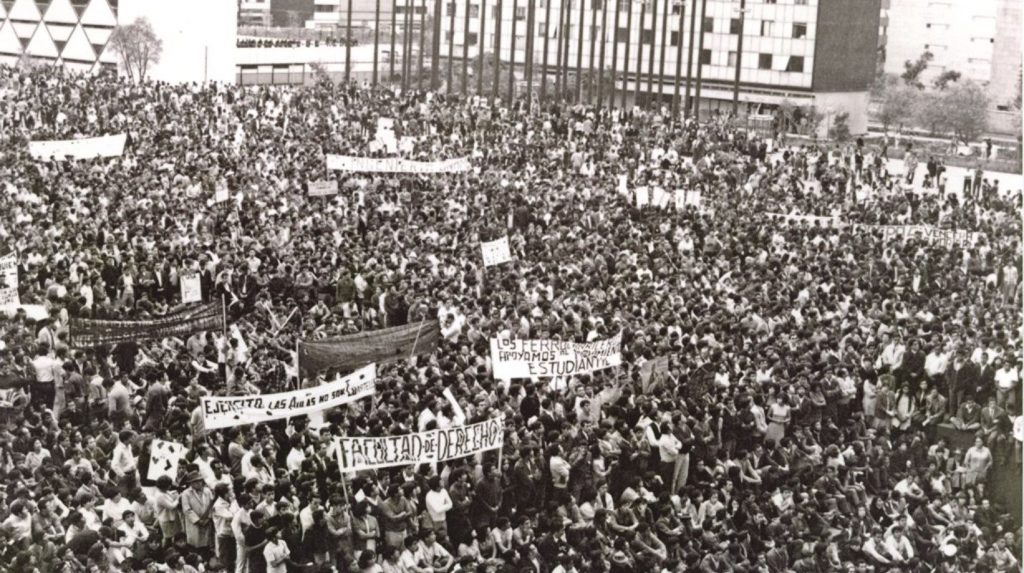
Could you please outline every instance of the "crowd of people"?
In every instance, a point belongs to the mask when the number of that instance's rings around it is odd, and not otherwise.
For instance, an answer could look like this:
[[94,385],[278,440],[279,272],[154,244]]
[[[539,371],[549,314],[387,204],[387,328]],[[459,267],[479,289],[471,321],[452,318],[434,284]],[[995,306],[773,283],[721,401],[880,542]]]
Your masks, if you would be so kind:
[[[1020,514],[1001,504],[991,481],[1002,464],[1019,472],[1020,444],[1012,431],[1020,413],[1020,191],[984,179],[967,193],[938,177],[923,188],[859,145],[770,141],[722,119],[673,121],[665,111],[512,104],[362,85],[264,86],[133,84],[112,76],[86,77],[51,68],[0,70],[0,246],[17,255],[20,306],[0,322],[0,569],[18,572],[136,571],[269,573],[298,572],[632,572],[1019,571]],[[314,424],[307,417],[207,431],[198,402],[206,395],[272,393],[325,382],[338,372],[297,380],[295,342],[437,318],[444,338],[432,353],[380,364],[375,396],[328,412]],[[393,436],[501,416],[506,420],[503,449],[464,459],[342,474],[332,453],[335,436]],[[180,308],[180,277],[199,273],[204,301],[226,300],[230,330],[91,348],[74,348],[67,328],[72,317],[146,320]],[[601,340],[622,335],[622,366],[569,377],[497,380],[491,374],[490,338]],[[376,119],[395,118],[396,136],[412,139],[411,160],[471,158],[471,172],[428,176],[327,172],[324,154],[377,156]],[[123,157],[41,162],[28,155],[28,141],[127,133]],[[876,225],[921,224],[983,233],[975,245],[884,236]],[[182,443],[189,449],[175,476],[150,479],[150,446],[156,439]],[[634,191],[639,188],[701,191],[698,203],[637,206]],[[485,269],[479,243],[508,235],[514,261]],[[336,179],[340,194],[307,198],[307,184]],[[668,357],[664,375],[648,376],[644,363]],[[770,217],[766,213],[833,217],[832,221]],[[444,390],[450,390],[466,419],[457,419]],[[29,318],[28,305],[43,305],[45,314]],[[215,203],[215,190],[225,188],[230,200]]]

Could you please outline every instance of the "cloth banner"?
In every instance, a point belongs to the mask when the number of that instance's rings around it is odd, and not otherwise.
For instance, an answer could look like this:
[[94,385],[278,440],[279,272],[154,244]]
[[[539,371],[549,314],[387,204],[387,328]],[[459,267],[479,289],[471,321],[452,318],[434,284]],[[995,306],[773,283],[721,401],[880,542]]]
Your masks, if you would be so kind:
[[974,246],[986,234],[979,232],[973,232],[965,230],[951,230],[938,228],[930,225],[870,225],[858,224],[856,228],[871,231],[881,231],[884,240],[917,238],[928,241],[929,243],[947,246]]
[[442,462],[474,455],[478,453],[501,448],[503,444],[504,417],[501,417],[470,425],[403,435],[383,437],[342,437],[335,441],[341,473],[414,464]]
[[441,339],[440,325],[437,319],[394,327],[313,341],[299,341],[298,346],[299,377],[304,378],[326,369],[352,370],[371,363],[384,363],[426,353],[431,353]]
[[644,186],[642,187],[638,187],[634,189],[636,207],[639,209],[644,207],[650,204],[650,192],[648,187]]
[[308,196],[315,197],[335,195],[338,193],[337,183],[335,181],[327,180],[323,180],[319,181],[310,181],[308,184]]
[[646,361],[641,365],[640,370],[641,386],[644,393],[648,393],[652,390],[660,386],[668,377],[668,369],[669,361],[667,356],[661,356]]
[[765,215],[774,220],[783,220],[789,223],[807,223],[811,225],[819,224],[826,227],[835,227],[844,225],[838,217],[805,215],[774,213],[765,213]]
[[577,343],[569,341],[534,339],[491,339],[490,344],[493,369],[493,376],[498,379],[563,376],[593,372],[621,364],[621,332],[608,340],[585,343]]
[[[45,306],[33,304],[28,305],[14,304],[7,304],[0,302],[0,312],[3,312],[9,318],[14,318],[17,314],[18,310],[24,310],[27,318],[36,321],[41,321],[49,319],[49,312]],[[1,300],[4,292],[0,289],[0,298]]]
[[174,441],[155,439],[151,442],[150,451],[150,462],[147,473],[146,479],[155,480],[166,475],[173,481],[177,480],[180,462],[185,459],[188,449],[183,445]]
[[202,302],[200,274],[182,275],[180,280],[180,284],[182,303]]
[[97,320],[74,318],[70,322],[70,347],[75,348],[87,348],[96,346],[180,336],[187,336],[195,332],[221,329],[225,327],[224,311],[221,301],[183,310],[167,316],[151,320],[128,321],[124,320]]
[[0,257],[0,306],[15,306],[20,305],[17,258],[17,254],[12,252]]
[[437,161],[417,161],[398,158],[381,158],[359,157],[336,155],[327,155],[326,163],[328,169],[344,171],[376,173],[436,174],[441,173],[462,173],[471,170],[471,165],[468,157]]
[[85,159],[99,157],[114,157],[122,155],[126,141],[126,134],[67,140],[35,141],[29,143],[29,153],[34,159],[47,160],[55,159],[62,160],[69,155],[74,159]]
[[483,262],[485,267],[495,266],[512,260],[508,238],[507,236],[493,241],[481,243],[483,258]]
[[203,396],[201,400],[204,427],[208,430],[266,422],[314,413],[346,404],[375,394],[376,364],[370,364],[344,377],[320,386],[285,392],[259,395],[219,397]]

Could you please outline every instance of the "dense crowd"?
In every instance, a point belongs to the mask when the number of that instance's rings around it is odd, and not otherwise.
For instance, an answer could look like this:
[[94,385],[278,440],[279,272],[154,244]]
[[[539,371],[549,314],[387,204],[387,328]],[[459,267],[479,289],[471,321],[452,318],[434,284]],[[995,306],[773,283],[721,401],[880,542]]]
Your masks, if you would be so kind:
[[[307,87],[178,86],[0,66],[0,244],[17,254],[20,303],[46,306],[47,318],[33,321],[23,309],[1,324],[0,569],[14,571],[444,572],[617,572],[1019,571],[1021,524],[990,493],[990,479],[1001,464],[1021,464],[1013,424],[1020,412],[1020,192],[979,176],[966,192],[937,173],[923,186],[859,146],[770,142],[719,119],[673,122],[664,112],[556,106],[530,111],[447,95],[320,83]],[[437,317],[444,339],[433,353],[380,365],[376,397],[326,412],[322,424],[300,418],[208,432],[197,404],[203,395],[278,392],[296,387],[295,342],[409,323]],[[342,475],[332,454],[333,437],[396,435],[457,424],[443,390],[450,389],[469,423],[505,415],[504,448],[468,459]],[[205,301],[226,300],[232,330],[95,348],[70,347],[68,324],[72,317],[148,319],[180,307],[179,278],[199,272]],[[495,380],[491,373],[490,337],[601,341],[622,332],[622,366],[568,378]],[[374,130],[378,117],[396,117],[396,135],[414,142],[409,158],[429,160],[471,156],[471,173],[424,176],[325,172],[325,154],[381,155]],[[123,158],[38,162],[27,154],[27,141],[127,133]],[[848,223],[929,225],[983,232],[980,242],[966,247],[888,237],[873,227],[779,220],[765,213],[831,216]],[[174,440],[190,450],[175,479],[148,480],[152,440]],[[701,190],[701,205],[636,208],[634,189]],[[508,234],[514,261],[484,269],[479,244]],[[306,198],[305,186],[329,174],[342,192],[331,198]],[[653,380],[642,374],[644,362],[668,357],[667,376]],[[214,190],[227,187],[231,200],[215,204]],[[320,384],[334,372],[301,383]]]

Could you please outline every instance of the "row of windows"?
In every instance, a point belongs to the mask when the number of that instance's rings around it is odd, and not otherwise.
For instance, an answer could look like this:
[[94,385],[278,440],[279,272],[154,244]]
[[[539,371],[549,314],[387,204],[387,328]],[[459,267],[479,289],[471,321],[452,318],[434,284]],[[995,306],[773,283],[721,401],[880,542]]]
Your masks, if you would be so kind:
[[[794,40],[805,38],[807,34],[807,23],[792,23],[791,36]],[[776,22],[763,20],[760,27],[760,35],[766,37],[774,36]],[[514,17],[515,21],[525,21],[527,17],[527,7],[516,7]],[[740,21],[737,17],[729,20],[729,34],[739,34],[740,28]],[[703,32],[714,32],[714,18],[706,17],[703,22]],[[479,18],[479,6],[475,4],[469,4],[469,18]],[[456,12],[456,3],[447,3],[445,17],[450,17]],[[491,18],[496,20],[499,15],[498,11],[492,10]],[[673,13],[678,13],[677,6],[673,6]]]
[[[642,0],[616,0],[616,9],[620,12],[628,12],[634,4],[639,5]],[[590,9],[595,11],[603,9],[606,0],[590,0]],[[673,2],[671,13],[678,15],[682,8],[682,4]],[[450,16],[455,9],[456,3],[448,2],[446,9],[446,14]],[[566,5],[565,8],[571,11],[574,7],[575,0],[565,0]],[[473,14],[479,12],[479,7],[471,3],[470,8],[471,18]],[[537,0],[537,9],[545,9],[544,0]],[[807,0],[794,0],[794,5],[807,5]],[[552,6],[561,8],[562,3],[561,0],[553,0]],[[776,4],[776,0],[765,0],[765,4]],[[522,18],[525,18],[526,8],[519,8],[523,13]],[[711,31],[709,26],[706,26],[706,31]],[[705,21],[711,20],[711,18],[706,18]],[[526,2],[529,0],[522,0]]]
[[[789,56],[784,71],[802,73],[804,69],[805,58],[801,56]],[[759,53],[757,69],[766,70],[772,70],[774,55]],[[705,49],[700,52],[699,61],[700,65],[712,65],[712,50]],[[735,67],[737,62],[737,55],[736,51],[729,51],[727,62],[727,67]],[[467,39],[468,46],[476,46],[478,39],[477,33],[469,32]],[[525,41],[522,35],[516,35],[517,44],[524,45]],[[449,42],[453,40],[451,32],[446,32],[444,41]],[[490,47],[495,47],[495,35],[490,33]],[[672,44],[675,47],[677,38],[674,32]],[[651,42],[646,39],[642,42],[649,45]]]

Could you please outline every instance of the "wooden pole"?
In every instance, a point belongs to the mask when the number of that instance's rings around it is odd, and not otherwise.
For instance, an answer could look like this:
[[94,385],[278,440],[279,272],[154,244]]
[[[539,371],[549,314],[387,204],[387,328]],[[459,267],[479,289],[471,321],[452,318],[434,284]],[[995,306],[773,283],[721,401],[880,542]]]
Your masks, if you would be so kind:
[[517,21],[518,0],[513,0],[512,8],[510,42],[509,67],[508,86],[507,99],[510,106],[513,100],[514,94],[515,66],[516,36],[516,31],[518,26]]
[[564,24],[566,0],[561,0],[559,11],[559,18],[557,30],[557,38],[558,42],[557,51],[555,94],[555,99],[560,103],[562,100],[562,73]]
[[[671,10],[670,0],[664,0],[661,32],[660,36],[661,40],[660,49],[658,78],[657,81],[658,87],[657,92],[658,96],[655,101],[661,101],[662,88],[665,68],[665,62],[666,48],[670,41],[668,27],[668,23],[671,18],[672,11]],[[680,3],[680,11],[682,11],[682,4]],[[674,0],[679,2],[682,0]]]
[[500,69],[501,63],[500,59],[503,12],[503,0],[497,0],[495,16],[495,44],[493,60],[493,74],[492,91],[490,101],[493,104],[498,97],[498,91],[500,79]]
[[[696,4],[696,0],[691,0],[690,21],[690,30],[688,46],[687,66],[686,77],[685,98],[683,106],[684,110],[684,117],[688,118],[691,111],[691,82],[696,26],[696,17],[697,13]],[[680,36],[680,46],[682,42],[682,38]],[[680,34],[682,34],[682,28],[680,28]]]
[[[465,3],[463,48],[462,55],[461,86],[461,92],[464,99],[467,93],[468,71],[468,60],[470,17],[470,0],[466,0]],[[478,37],[477,46],[481,46],[482,39]]]
[[403,27],[402,48],[403,55],[401,72],[402,76],[401,84],[403,94],[407,91],[409,83],[409,76],[411,72],[411,53],[412,47],[411,26],[413,19],[413,15],[411,10],[414,0],[404,0],[404,9],[402,23]]
[[655,96],[653,86],[653,81],[655,57],[657,42],[657,34],[658,20],[659,4],[658,0],[653,0],[652,9],[652,41],[649,55],[647,81],[647,92],[646,103],[649,104],[653,101]]
[[345,64],[345,81],[347,85],[351,80],[351,58],[352,36],[352,0],[348,0],[347,4],[346,31]]
[[597,26],[597,10],[592,3],[601,2],[602,4],[608,0],[591,0],[592,4],[591,9],[590,42],[588,58],[588,76],[587,97],[588,103],[592,104],[595,98],[594,89],[594,67],[596,52]]
[[585,25],[586,5],[587,0],[579,0],[579,12],[576,63],[576,84],[574,92],[574,100],[579,103],[582,99],[582,69]]
[[480,29],[478,57],[477,84],[476,95],[482,97],[483,93],[483,86],[484,56],[486,41],[486,8],[487,0],[481,0],[480,15]]
[[623,72],[620,97],[620,107],[626,109],[626,100],[628,93],[628,83],[629,65],[631,46],[632,24],[632,0],[627,0],[627,24],[626,22],[627,33],[624,51]]
[[564,39],[563,60],[561,71],[562,74],[563,100],[570,99],[569,92],[568,76],[569,64],[569,52],[571,35],[572,9],[572,0],[567,0],[567,9],[565,18],[563,38]]
[[533,87],[533,71],[534,47],[535,41],[534,36],[536,13],[535,0],[528,0],[527,16],[526,47],[524,73],[526,77],[527,86],[526,103],[526,110],[528,113],[532,111]]
[[546,99],[547,89],[549,42],[552,30],[551,23],[551,5],[554,0],[545,0],[544,39],[543,43],[542,66],[542,74],[540,92],[540,104],[542,108]]
[[600,30],[600,36],[601,40],[599,58],[597,85],[597,106],[600,110],[603,105],[603,79],[605,67],[605,59],[607,39],[607,33],[606,29],[607,23],[607,8],[609,3],[614,5],[618,0],[603,0]]
[[640,85],[642,82],[643,55],[644,45],[643,38],[645,19],[647,11],[647,2],[650,0],[641,0],[641,5],[639,27],[636,68],[634,90],[634,99],[633,103],[635,108],[640,105]]
[[375,87],[378,85],[378,71],[379,49],[380,10],[381,0],[376,0],[375,5],[374,45],[373,52],[372,86]]
[[738,33],[737,49],[736,66],[733,87],[733,95],[732,112],[734,120],[738,120],[739,90],[742,65],[744,31],[746,4],[746,0],[740,0],[739,28]]
[[391,21],[390,48],[390,61],[388,83],[389,85],[394,81],[395,71],[395,62],[396,58],[395,54],[396,48],[397,18],[397,0],[392,0]]
[[[680,77],[682,70],[682,62],[685,16],[685,4],[684,0],[679,0],[680,4],[679,25],[679,30],[677,34],[676,66],[674,80],[674,88],[671,113],[673,125],[675,123],[678,115],[678,111],[680,90]],[[686,82],[689,83],[689,77]]]
[[434,0],[434,15],[432,25],[433,35],[432,40],[431,75],[430,88],[433,92],[439,89],[440,75],[440,58],[442,7],[442,0]]
[[703,65],[701,62],[701,55],[703,51],[705,32],[703,22],[706,12],[707,0],[701,0],[701,21],[699,30],[698,48],[696,62],[697,74],[696,81],[695,96],[693,104],[693,112],[695,119],[700,120],[700,101],[702,82]]
[[422,90],[422,85],[424,73],[425,30],[427,9],[426,4],[426,0],[421,0],[420,20],[419,31],[419,44],[418,67],[415,85],[417,90]]
[[450,9],[449,20],[448,43],[448,57],[447,78],[448,86],[447,93],[454,93],[453,82],[454,50],[454,30],[457,5],[456,0],[446,0],[446,9]]

